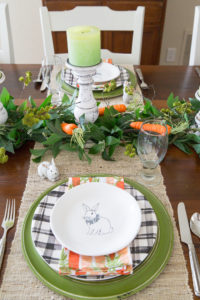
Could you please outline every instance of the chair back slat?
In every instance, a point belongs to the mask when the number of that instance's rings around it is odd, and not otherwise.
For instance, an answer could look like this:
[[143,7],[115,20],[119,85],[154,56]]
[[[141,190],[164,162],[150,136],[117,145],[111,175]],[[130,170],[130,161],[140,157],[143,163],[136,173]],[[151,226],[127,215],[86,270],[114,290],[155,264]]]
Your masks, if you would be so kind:
[[65,11],[48,11],[46,7],[41,7],[40,12],[42,31],[43,42],[44,48],[44,53],[46,56],[50,56],[54,54],[54,48],[53,43],[52,32],[61,31],[66,31],[69,27],[73,26],[86,25],[91,25],[95,26],[99,28],[103,31],[130,31],[134,32],[133,37],[131,53],[130,54],[122,53],[112,53],[111,51],[104,49],[101,50],[102,58],[106,58],[111,57],[115,63],[140,64],[143,32],[144,16],[145,8],[140,6],[134,11],[115,11],[105,6],[97,6],[99,7],[91,6],[78,6],[73,9]]
[[190,54],[189,63],[190,66],[195,65],[200,65],[200,6],[196,6],[195,9],[193,27],[192,38]]
[[1,3],[0,4],[0,63],[13,63],[13,54],[11,44],[11,37],[9,20],[8,5],[8,4],[3,2]]

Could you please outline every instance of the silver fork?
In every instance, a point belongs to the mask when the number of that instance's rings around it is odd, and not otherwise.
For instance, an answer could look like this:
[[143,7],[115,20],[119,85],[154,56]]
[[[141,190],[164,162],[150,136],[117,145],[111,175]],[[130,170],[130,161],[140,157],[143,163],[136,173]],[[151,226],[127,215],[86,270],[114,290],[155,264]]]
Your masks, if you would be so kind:
[[9,229],[13,227],[15,219],[15,199],[11,199],[13,200],[7,200],[6,205],[5,212],[2,224],[2,229],[3,227],[4,231],[2,238],[0,242],[0,269],[2,264],[3,259],[6,242],[6,238],[7,232]]
[[144,80],[143,75],[141,69],[137,68],[136,71],[136,72],[138,76],[141,81],[140,86],[142,89],[148,89],[149,88],[148,84],[144,82]]

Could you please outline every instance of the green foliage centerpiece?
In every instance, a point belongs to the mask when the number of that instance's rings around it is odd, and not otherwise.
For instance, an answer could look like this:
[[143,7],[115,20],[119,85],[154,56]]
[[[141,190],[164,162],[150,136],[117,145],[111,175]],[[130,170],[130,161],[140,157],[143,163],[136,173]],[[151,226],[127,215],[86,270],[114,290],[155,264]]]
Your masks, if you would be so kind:
[[[8,119],[5,124],[0,124],[0,147],[11,153],[22,146],[28,140],[39,142],[43,145],[43,149],[31,149],[35,162],[40,162],[42,158],[47,151],[51,151],[54,158],[63,150],[70,151],[76,151],[80,159],[86,158],[90,163],[93,154],[101,153],[103,159],[108,160],[113,160],[113,154],[117,146],[126,146],[125,154],[132,156],[136,153],[136,145],[138,130],[130,127],[131,122],[142,121],[156,118],[165,119],[167,123],[171,128],[171,132],[169,136],[169,145],[173,144],[181,150],[188,154],[192,153],[192,149],[200,156],[200,129],[195,126],[195,117],[200,109],[200,103],[197,99],[182,100],[172,94],[168,97],[167,102],[168,107],[160,110],[153,106],[150,100],[145,99],[145,106],[138,105],[134,102],[130,103],[125,112],[120,112],[113,107],[106,107],[103,115],[99,117],[94,123],[86,123],[84,119],[84,115],[80,117],[80,124],[76,125],[73,111],[77,90],[70,100],[66,94],[62,100],[62,104],[56,108],[51,105],[51,96],[47,97],[41,105],[37,106],[35,101],[31,97],[20,105],[16,105],[13,98],[4,87],[0,95],[0,100],[7,111],[8,115]],[[8,161],[5,157],[5,152],[1,150],[2,152],[2,163]]]

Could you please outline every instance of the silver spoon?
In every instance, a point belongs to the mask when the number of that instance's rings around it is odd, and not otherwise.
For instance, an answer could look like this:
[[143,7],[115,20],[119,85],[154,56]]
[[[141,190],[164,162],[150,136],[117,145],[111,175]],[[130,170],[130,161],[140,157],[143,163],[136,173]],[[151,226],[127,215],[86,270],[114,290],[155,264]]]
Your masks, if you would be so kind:
[[191,216],[190,223],[190,227],[192,232],[200,238],[200,214],[196,212]]

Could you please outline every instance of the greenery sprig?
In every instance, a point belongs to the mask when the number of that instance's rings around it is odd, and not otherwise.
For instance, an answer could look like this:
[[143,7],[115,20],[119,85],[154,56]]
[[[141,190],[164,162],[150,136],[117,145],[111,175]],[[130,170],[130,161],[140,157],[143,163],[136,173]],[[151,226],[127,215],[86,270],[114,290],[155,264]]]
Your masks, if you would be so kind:
[[116,81],[115,80],[111,80],[111,81],[105,84],[104,83],[104,87],[103,92],[110,92],[116,89]]
[[27,87],[32,81],[32,73],[30,71],[26,71],[25,76],[24,78],[24,76],[20,76],[19,79],[20,82],[24,82],[24,86]]
[[5,148],[1,147],[0,150],[0,163],[3,164],[7,162],[8,160],[8,155],[5,154],[6,151]]
[[[47,151],[51,151],[54,158],[62,151],[73,151],[77,152],[80,159],[86,159],[90,162],[91,156],[100,153],[105,160],[113,160],[113,155],[117,146],[125,146],[125,154],[134,157],[136,150],[138,131],[130,127],[130,123],[134,121],[142,121],[156,118],[165,119],[167,123],[172,129],[169,138],[169,143],[174,145],[184,152],[188,154],[192,153],[192,148],[200,157],[200,136],[195,133],[200,131],[195,125],[195,115],[200,109],[200,102],[195,99],[189,99],[189,101],[175,97],[171,93],[167,100],[167,107],[160,110],[153,106],[150,100],[146,99],[143,107],[131,103],[125,113],[120,113],[113,107],[106,108],[103,115],[98,118],[95,123],[84,123],[84,116],[81,117],[79,127],[74,130],[72,135],[62,132],[61,123],[76,123],[73,115],[74,105],[74,101],[77,95],[77,90],[70,100],[65,94],[62,100],[62,104],[56,108],[51,105],[51,96],[48,96],[41,105],[37,106],[35,101],[30,97],[20,105],[16,105],[13,98],[4,87],[0,95],[0,99],[8,113],[8,121],[4,124],[0,125],[0,147],[12,153],[28,140],[36,141],[43,145],[43,149],[31,149],[35,162],[40,162]],[[5,151],[2,156],[5,163],[6,159]]]

